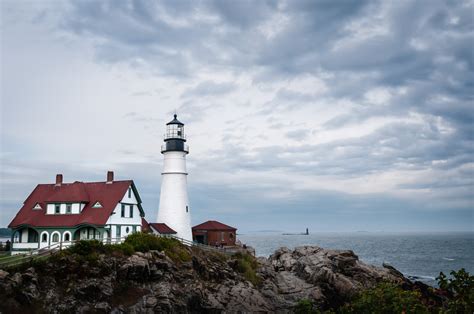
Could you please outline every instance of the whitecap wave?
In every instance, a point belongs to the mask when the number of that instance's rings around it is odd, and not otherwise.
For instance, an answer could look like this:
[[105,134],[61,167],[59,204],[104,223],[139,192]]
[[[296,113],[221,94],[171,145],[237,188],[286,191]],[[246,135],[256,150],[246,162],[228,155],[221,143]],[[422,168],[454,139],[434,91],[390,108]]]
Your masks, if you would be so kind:
[[407,277],[412,280],[434,280],[432,281],[436,280],[436,278],[431,276],[419,275],[408,275]]
[[441,259],[449,261],[453,261],[456,259],[444,257]]

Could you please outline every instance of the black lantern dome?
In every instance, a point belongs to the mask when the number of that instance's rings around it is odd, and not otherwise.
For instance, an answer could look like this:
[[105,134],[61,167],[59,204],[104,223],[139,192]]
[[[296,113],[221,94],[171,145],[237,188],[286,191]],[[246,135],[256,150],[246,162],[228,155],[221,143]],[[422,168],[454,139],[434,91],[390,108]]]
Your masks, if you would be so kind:
[[186,142],[186,137],[184,131],[184,124],[177,119],[177,114],[174,114],[174,119],[166,124],[166,132],[164,138],[165,143],[162,147],[162,153],[169,151],[182,151],[188,153],[188,146],[183,142]]
[[172,125],[172,124],[184,126],[184,124],[177,119],[177,114],[174,114],[174,119],[166,124],[168,125]]

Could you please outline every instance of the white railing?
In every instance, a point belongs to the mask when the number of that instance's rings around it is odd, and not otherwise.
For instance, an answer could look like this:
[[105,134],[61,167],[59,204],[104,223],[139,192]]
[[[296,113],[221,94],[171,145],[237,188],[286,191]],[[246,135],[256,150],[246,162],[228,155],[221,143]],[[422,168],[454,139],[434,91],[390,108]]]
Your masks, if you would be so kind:
[[15,242],[11,244],[14,249],[38,249],[39,245],[39,243],[37,242]]
[[[47,246],[39,248],[36,247],[28,252],[22,251],[11,251],[11,256],[5,257],[0,260],[0,269],[3,268],[22,264],[33,260],[34,259],[48,256],[60,250],[65,249],[79,241],[86,240],[97,240],[95,239],[82,239],[80,240],[64,241],[53,243]],[[203,250],[222,253],[225,254],[232,254],[236,251],[227,250],[226,248],[215,247],[191,241],[172,235],[156,235],[156,236],[174,239],[185,245],[190,246],[197,247]],[[118,237],[116,238],[106,238],[100,240],[105,244],[115,244],[122,243],[126,237]],[[34,244],[38,245],[38,243],[28,243],[30,244]]]

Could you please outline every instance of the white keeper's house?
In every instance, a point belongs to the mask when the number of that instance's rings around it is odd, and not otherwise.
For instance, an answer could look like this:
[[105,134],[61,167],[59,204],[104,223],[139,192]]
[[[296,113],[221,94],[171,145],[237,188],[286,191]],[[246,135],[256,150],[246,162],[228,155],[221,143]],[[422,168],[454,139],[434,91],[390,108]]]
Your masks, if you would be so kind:
[[63,183],[63,178],[61,174],[56,175],[56,182],[52,184],[39,184],[26,199],[22,207],[8,226],[13,230],[12,239],[12,251],[21,251],[42,248],[56,243],[82,239],[96,239],[105,241],[118,238],[123,238],[132,233],[141,231],[144,213],[136,186],[132,180],[114,181],[114,172],[108,171],[106,182],[85,182]]

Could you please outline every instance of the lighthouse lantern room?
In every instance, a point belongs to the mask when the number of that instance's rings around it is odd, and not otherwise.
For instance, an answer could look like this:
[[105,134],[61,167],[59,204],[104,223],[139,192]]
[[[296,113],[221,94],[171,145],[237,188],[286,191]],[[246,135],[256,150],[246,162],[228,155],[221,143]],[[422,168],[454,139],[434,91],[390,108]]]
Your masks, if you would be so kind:
[[192,237],[190,213],[190,209],[188,201],[187,186],[186,156],[189,152],[184,131],[184,124],[177,119],[176,113],[173,120],[167,123],[166,130],[164,137],[164,143],[161,148],[164,159],[159,207],[157,221],[166,224],[177,232],[176,236],[187,240],[192,241]]

